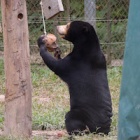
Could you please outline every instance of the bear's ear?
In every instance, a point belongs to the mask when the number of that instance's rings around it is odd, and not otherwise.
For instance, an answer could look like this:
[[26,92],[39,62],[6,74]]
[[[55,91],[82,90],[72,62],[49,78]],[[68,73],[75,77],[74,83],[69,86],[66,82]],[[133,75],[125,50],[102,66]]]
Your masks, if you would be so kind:
[[84,26],[83,28],[83,32],[86,33],[90,32],[89,31],[89,30],[88,26]]

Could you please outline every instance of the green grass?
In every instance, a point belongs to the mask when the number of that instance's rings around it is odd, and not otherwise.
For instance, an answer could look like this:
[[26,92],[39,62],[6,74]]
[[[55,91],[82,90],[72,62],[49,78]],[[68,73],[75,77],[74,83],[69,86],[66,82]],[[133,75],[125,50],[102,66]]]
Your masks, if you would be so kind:
[[5,83],[4,72],[4,64],[3,60],[0,60],[0,94],[4,94],[5,90],[4,85],[5,87]]
[[[4,80],[5,82],[4,73],[4,64],[3,60],[0,60],[0,95],[3,94],[4,94],[5,88],[4,89],[5,84]],[[4,106],[0,101],[0,129],[3,128],[4,114]]]
[[[69,109],[69,95],[67,87],[65,83],[61,80],[52,72],[45,66],[41,65],[31,65],[31,71],[33,88],[32,109],[32,113],[33,113],[32,117],[33,125],[32,125],[34,130],[38,130],[42,127],[40,126],[45,125],[48,131],[51,130],[65,130],[64,119],[65,114]],[[109,84],[111,92],[113,107],[113,113],[111,131],[108,136],[104,136],[94,135],[93,134],[87,135],[80,137],[75,137],[76,140],[107,140],[116,140],[117,138],[117,133],[118,111],[118,105],[120,88],[121,74],[122,68],[120,67],[111,67],[113,68],[108,68],[108,74]],[[0,84],[2,85],[0,88],[0,94],[4,94],[5,90],[5,83],[3,62],[4,61],[0,60]],[[0,102],[0,128],[3,129],[4,113],[4,104]],[[46,136],[36,136],[31,139],[38,140],[43,140],[47,139]],[[61,140],[67,140],[69,135],[65,135],[65,136],[58,138]],[[1,136],[0,140],[5,139],[3,140],[9,139]],[[54,140],[57,139],[56,137]]]

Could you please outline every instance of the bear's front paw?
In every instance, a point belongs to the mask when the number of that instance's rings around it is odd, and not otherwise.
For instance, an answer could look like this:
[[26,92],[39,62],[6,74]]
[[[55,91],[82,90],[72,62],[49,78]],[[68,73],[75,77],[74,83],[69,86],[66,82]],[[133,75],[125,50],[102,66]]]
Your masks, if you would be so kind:
[[43,45],[45,45],[45,40],[44,42],[45,35],[42,35],[38,38],[37,43],[39,47],[39,48]]
[[54,57],[58,59],[61,59],[61,51],[59,47],[58,46],[55,50]]

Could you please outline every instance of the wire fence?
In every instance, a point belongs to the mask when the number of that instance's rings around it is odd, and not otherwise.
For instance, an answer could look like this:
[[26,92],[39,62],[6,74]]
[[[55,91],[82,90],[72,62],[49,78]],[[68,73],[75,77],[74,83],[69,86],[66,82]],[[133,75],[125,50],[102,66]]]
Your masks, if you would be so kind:
[[[62,0],[64,8],[65,11],[57,15],[53,18],[48,20],[45,20],[47,32],[53,33],[57,35],[56,30],[56,26],[61,24],[65,24],[71,21],[76,20],[80,20],[87,21],[92,24],[95,28],[97,33],[104,53],[106,54],[107,58],[108,64],[110,64],[112,60],[121,59],[122,61],[123,57],[123,53],[125,44],[125,39],[127,20],[128,16],[129,0],[120,0],[122,1],[116,0],[66,0]],[[29,39],[30,43],[31,53],[36,52],[36,47],[37,49],[36,42],[37,38],[42,34],[43,34],[43,27],[41,11],[40,0],[26,0],[27,4],[28,15],[29,35],[30,35]],[[63,40],[58,37],[58,41],[62,51],[64,54],[70,52],[72,47],[71,48],[72,45],[68,42]],[[1,21],[0,24],[0,46],[2,51],[3,45],[3,40],[1,26]],[[1,20],[1,15],[0,18]]]

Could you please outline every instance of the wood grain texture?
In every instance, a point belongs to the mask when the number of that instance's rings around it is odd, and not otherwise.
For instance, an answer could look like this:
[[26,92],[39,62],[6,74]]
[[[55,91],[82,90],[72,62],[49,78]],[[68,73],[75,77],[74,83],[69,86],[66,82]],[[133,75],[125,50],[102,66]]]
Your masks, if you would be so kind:
[[62,6],[62,1],[60,0],[42,0],[43,7],[44,15],[46,19],[49,19],[53,17],[57,14],[63,11],[64,11],[63,4]]
[[6,85],[5,106],[5,116],[4,131],[5,135],[22,136],[20,135],[27,136],[27,137],[31,135],[32,118],[31,111],[31,94],[32,90],[30,74],[30,62],[29,43],[28,24],[27,20],[26,1],[24,0],[1,0],[2,12],[3,33],[4,39],[4,63],[5,69]]

